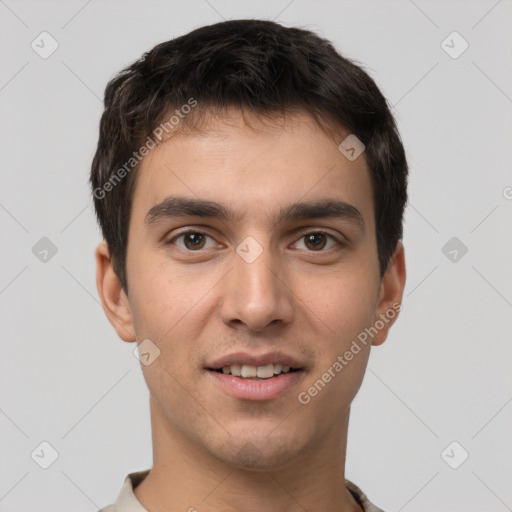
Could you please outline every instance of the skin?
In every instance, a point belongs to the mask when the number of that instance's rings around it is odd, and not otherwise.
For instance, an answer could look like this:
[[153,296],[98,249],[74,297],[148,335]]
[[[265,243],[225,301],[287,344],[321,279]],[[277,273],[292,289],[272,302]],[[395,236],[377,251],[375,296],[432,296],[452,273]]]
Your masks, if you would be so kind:
[[[298,401],[297,394],[311,387],[350,346],[353,340],[402,298],[406,277],[403,245],[399,242],[384,276],[380,279],[370,176],[363,155],[351,162],[337,148],[344,135],[335,140],[324,133],[306,113],[299,113],[262,124],[252,116],[249,128],[237,111],[213,120],[202,133],[178,134],[150,152],[141,165],[133,200],[127,252],[128,296],[124,293],[114,272],[105,241],[96,248],[97,285],[105,313],[122,340],[131,342],[149,339],[162,351],[152,364],[141,367],[149,389],[153,443],[153,469],[133,493],[150,512],[196,510],[200,511],[362,511],[343,484],[350,405],[362,382],[372,344],[382,345],[397,315],[305,406]],[[232,352],[243,351],[259,353],[277,349],[304,362],[305,370],[299,384],[273,400],[260,402],[236,400],[218,388],[204,369],[208,362]],[[143,222],[149,209],[170,195],[213,200],[230,207],[242,216],[238,222],[196,217],[165,219],[150,227]],[[275,223],[271,216],[289,203],[327,198],[342,200],[356,207],[364,219],[365,229],[346,219],[327,218]],[[260,256],[250,265],[236,253],[236,247],[249,235],[264,249]],[[195,249],[186,236],[168,243],[187,226],[207,235],[203,248]],[[307,245],[304,235],[324,230],[336,238],[315,239],[319,246]]]

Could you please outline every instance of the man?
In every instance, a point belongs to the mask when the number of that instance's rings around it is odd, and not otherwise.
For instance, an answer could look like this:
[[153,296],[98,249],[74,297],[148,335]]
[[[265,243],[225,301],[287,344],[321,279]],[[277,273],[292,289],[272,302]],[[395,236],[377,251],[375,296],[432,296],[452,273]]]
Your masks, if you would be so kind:
[[403,147],[388,105],[373,80],[359,67],[336,52],[329,42],[308,31],[260,20],[235,20],[204,27],[159,45],[115,77],[107,86],[98,147],[92,166],[91,181],[96,210],[104,239],[96,249],[97,285],[106,315],[122,341],[138,343],[144,377],[149,389],[153,446],[153,468],[128,474],[115,504],[102,510],[110,512],[243,511],[379,511],[355,484],[345,479],[345,462],[350,405],[362,382],[372,345],[382,344],[399,313],[405,278],[402,219],[406,198],[407,165]]

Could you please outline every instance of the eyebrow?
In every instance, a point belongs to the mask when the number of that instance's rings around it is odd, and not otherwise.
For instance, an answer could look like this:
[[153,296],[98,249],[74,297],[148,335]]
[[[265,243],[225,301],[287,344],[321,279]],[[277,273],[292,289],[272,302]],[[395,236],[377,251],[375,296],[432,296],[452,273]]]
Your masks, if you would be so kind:
[[[223,221],[237,222],[241,221],[241,216],[229,207],[214,201],[175,196],[166,198],[161,202],[153,206],[145,216],[144,223],[149,226],[156,224],[165,219],[185,217],[195,217],[214,218]],[[346,202],[336,199],[321,199],[309,202],[298,202],[282,207],[274,217],[275,223],[286,221],[292,221],[322,218],[336,218],[348,221],[357,225],[364,231],[365,225],[363,216],[356,207]]]

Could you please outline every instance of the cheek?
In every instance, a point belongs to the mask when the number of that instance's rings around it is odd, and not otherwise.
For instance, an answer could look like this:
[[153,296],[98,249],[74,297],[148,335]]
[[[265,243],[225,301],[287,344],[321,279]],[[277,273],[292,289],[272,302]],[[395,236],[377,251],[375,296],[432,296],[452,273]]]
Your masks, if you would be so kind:
[[[199,273],[178,271],[167,262],[144,263],[140,259],[138,264],[141,271],[133,274],[133,298],[132,312],[135,331],[138,340],[150,339],[160,348],[160,355],[155,362],[155,370],[151,366],[143,368],[148,387],[159,396],[164,395],[174,397],[180,393],[173,378],[174,377],[180,382],[188,381],[192,378],[190,369],[198,364],[197,347],[194,341],[200,339],[212,313],[212,306],[208,292],[212,290],[219,279],[213,272]],[[169,393],[169,389],[173,389],[173,393]]]
[[378,290],[373,279],[365,278],[365,273],[345,272],[314,278],[302,279],[296,290],[301,302],[305,305],[305,312],[309,311],[309,316],[330,339],[334,338],[338,340],[337,345],[342,344],[358,334],[371,323],[375,314],[376,300]]
[[166,261],[148,258],[144,260],[143,255],[135,259],[131,276],[130,288],[134,297],[132,310],[135,328],[138,336],[142,335],[160,340],[166,339],[173,334],[179,324],[191,314],[197,306],[198,299],[204,295],[210,279],[206,279],[206,283],[196,277],[179,272]]
[[320,293],[310,297],[310,303],[316,314],[309,314],[309,318],[319,317],[321,321],[316,321],[315,337],[316,363],[302,390],[305,397],[314,404],[310,412],[318,408],[318,414],[323,415],[328,423],[344,412],[350,405],[361,385],[367,365],[370,352],[371,344],[363,342],[358,337],[372,322],[374,311],[372,302],[369,298],[369,290],[365,290],[362,282],[356,293],[352,286],[333,285],[326,288],[324,293]]

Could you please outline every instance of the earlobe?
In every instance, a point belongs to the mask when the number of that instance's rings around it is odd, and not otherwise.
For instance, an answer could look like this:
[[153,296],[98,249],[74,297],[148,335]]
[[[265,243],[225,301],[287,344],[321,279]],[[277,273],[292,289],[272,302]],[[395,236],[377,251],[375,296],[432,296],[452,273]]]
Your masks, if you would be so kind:
[[129,303],[120,283],[119,279],[115,273],[111,263],[111,258],[107,243],[103,240],[97,247],[95,251],[96,265],[96,282],[98,291],[104,311],[109,321],[116,331],[118,335],[123,341],[130,342],[136,341],[136,337],[133,325],[132,315]]
[[401,309],[402,298],[406,280],[405,256],[403,244],[399,241],[389,262],[388,267],[382,279],[376,313],[375,326],[378,332],[373,338],[372,345],[376,346],[382,344],[386,339],[390,328],[396,320]]

